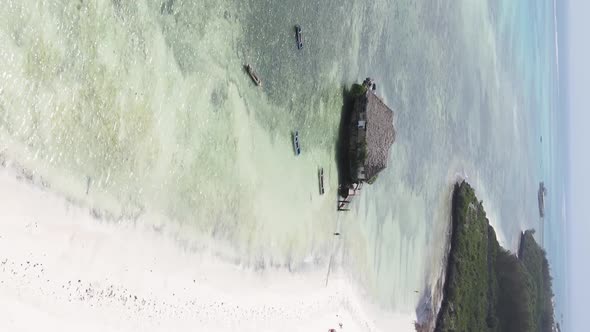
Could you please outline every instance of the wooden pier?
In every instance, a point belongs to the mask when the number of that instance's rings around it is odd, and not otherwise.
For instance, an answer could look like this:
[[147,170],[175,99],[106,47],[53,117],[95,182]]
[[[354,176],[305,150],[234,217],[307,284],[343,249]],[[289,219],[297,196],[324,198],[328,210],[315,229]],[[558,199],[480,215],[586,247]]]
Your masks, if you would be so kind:
[[362,189],[362,182],[360,183],[355,183],[350,187],[349,187],[345,197],[340,196],[339,200],[338,201],[338,211],[349,211],[349,205],[352,201],[353,197],[359,194],[360,194],[360,190]]

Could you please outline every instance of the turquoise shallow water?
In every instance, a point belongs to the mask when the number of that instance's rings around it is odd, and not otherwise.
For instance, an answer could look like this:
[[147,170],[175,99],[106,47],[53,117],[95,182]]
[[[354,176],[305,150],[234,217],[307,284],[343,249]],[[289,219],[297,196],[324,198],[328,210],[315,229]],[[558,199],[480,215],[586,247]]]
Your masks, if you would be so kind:
[[562,327],[567,316],[566,308],[567,302],[565,234],[566,220],[566,193],[567,146],[566,137],[567,119],[559,91],[559,72],[555,47],[557,43],[555,39],[558,28],[557,16],[560,4],[552,2],[523,1],[517,2],[505,1],[502,5],[503,9],[499,37],[510,44],[503,58],[514,68],[512,73],[516,79],[522,81],[522,92],[531,115],[532,132],[536,135],[537,141],[531,141],[530,149],[535,158],[535,165],[530,169],[540,181],[544,181],[549,190],[546,200],[546,214],[543,220],[539,219],[533,226],[540,231],[537,236],[547,252],[552,271],[556,316]]
[[[198,240],[194,246],[251,267],[324,268],[335,247],[336,260],[373,298],[389,310],[413,312],[423,290],[437,279],[441,266],[452,183],[464,175],[474,185],[505,245],[515,249],[520,229],[539,226],[536,193],[539,179],[550,171],[551,148],[538,144],[540,134],[549,137],[554,110],[552,2],[477,1],[343,1],[278,3],[263,0],[206,2],[194,1],[93,1],[10,1],[0,9],[0,62],[0,152],[42,176],[57,190],[97,209],[130,219],[142,216],[160,226],[180,225],[186,237]],[[365,188],[349,214],[336,213],[335,146],[344,88],[369,76],[378,81],[378,94],[394,109],[397,140],[391,151],[389,166],[374,185]],[[244,63],[252,64],[263,79],[263,88],[255,88],[242,69]],[[327,171],[327,195],[317,194],[316,171],[320,165]],[[306,46],[299,52],[295,47],[293,24],[303,25]],[[299,129],[303,154],[294,158],[289,135]],[[343,240],[334,244],[330,235],[339,226]]]
[[564,327],[564,316],[567,316],[566,309],[567,298],[566,283],[566,253],[565,248],[566,202],[565,191],[567,159],[566,124],[567,118],[559,94],[559,81],[555,50],[556,44],[555,36],[558,5],[551,2],[542,3],[525,1],[515,4],[520,28],[514,30],[519,42],[513,46],[518,52],[510,59],[516,59],[521,70],[516,72],[524,78],[524,92],[531,109],[533,129],[539,140],[530,146],[537,164],[533,168],[539,179],[544,181],[549,190],[546,200],[546,216],[534,227],[541,231],[537,238],[544,246],[551,264],[555,297],[556,319]]

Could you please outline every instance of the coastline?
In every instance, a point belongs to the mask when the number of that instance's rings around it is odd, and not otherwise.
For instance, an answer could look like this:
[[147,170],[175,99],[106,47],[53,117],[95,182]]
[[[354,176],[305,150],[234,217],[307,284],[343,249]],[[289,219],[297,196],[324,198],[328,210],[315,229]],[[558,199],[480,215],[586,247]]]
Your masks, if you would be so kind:
[[[435,278],[430,283],[426,285],[421,299],[416,309],[417,319],[415,323],[415,332],[431,332],[435,330],[438,313],[441,309],[444,298],[445,286],[444,288],[447,275],[447,270],[451,248],[451,242],[453,233],[451,208],[449,208],[448,223],[444,228],[444,238],[443,254],[441,257],[440,265]],[[451,207],[454,191],[450,190],[446,198],[445,202]],[[455,181],[464,181],[466,176],[458,176]]]
[[340,322],[347,331],[376,331],[393,327],[396,331],[413,330],[411,314],[384,313],[374,306],[363,302],[359,292],[340,268],[332,269],[327,287],[324,269],[292,273],[284,269],[266,269],[257,271],[221,261],[209,253],[192,250],[188,244],[160,233],[141,220],[112,222],[98,219],[88,209],[75,205],[44,187],[36,185],[17,171],[2,167],[0,171],[0,253],[0,305],[7,319],[0,323],[1,330],[55,328],[65,331],[74,330],[187,330],[197,326],[208,331],[225,331],[233,329],[244,331],[297,331],[337,329]]
[[520,241],[516,254],[502,247],[483,207],[483,201],[479,200],[474,190],[466,181],[455,184],[452,203],[452,218],[450,247],[444,280],[443,301],[433,324],[433,317],[421,326],[417,326],[417,331],[451,331],[462,330],[495,331],[524,331],[555,330],[553,302],[552,279],[545,251],[538,244],[533,236],[536,231],[528,230],[520,233]]
[[449,261],[449,257],[451,249],[452,227],[449,227],[449,229],[445,235],[446,237],[446,241],[444,249],[444,254],[442,258],[442,262],[438,277],[434,285],[430,287],[429,292],[424,296],[416,310],[418,318],[415,325],[415,330],[418,332],[431,332],[435,330],[438,315],[443,303],[445,295],[445,283],[447,276],[447,269]]

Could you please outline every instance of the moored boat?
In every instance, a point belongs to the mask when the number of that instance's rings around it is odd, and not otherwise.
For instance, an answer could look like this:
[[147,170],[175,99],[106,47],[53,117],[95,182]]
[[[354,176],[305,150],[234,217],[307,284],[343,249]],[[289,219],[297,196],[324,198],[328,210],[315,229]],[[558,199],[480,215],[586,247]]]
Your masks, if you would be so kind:
[[319,191],[320,195],[323,195],[325,193],[324,186],[324,172],[323,168],[320,168],[318,172],[319,186]]
[[298,49],[302,49],[303,47],[303,41],[302,30],[300,26],[298,25],[295,26],[296,37],[297,47]]
[[301,152],[299,140],[298,131],[295,131],[293,135],[293,143],[296,157],[297,156],[301,153],[299,152]]
[[250,64],[244,65],[247,72],[253,81],[257,86],[261,86],[262,84],[262,83],[259,77]]
[[541,218],[543,218],[545,213],[545,196],[547,191],[545,186],[544,183],[545,182],[540,182],[539,187],[538,193],[538,197],[539,213]]

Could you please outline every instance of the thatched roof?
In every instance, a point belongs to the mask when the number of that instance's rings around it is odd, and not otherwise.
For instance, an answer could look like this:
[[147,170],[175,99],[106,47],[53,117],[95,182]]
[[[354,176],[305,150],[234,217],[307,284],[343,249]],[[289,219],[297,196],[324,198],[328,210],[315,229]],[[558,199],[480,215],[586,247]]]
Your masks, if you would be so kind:
[[395,130],[393,124],[393,111],[387,107],[384,102],[371,91],[367,91],[364,97],[360,98],[365,105],[366,113],[366,131],[367,157],[365,163],[365,170],[366,178],[370,179],[376,175],[387,166],[387,161],[389,157],[389,151],[391,146],[395,140]]

